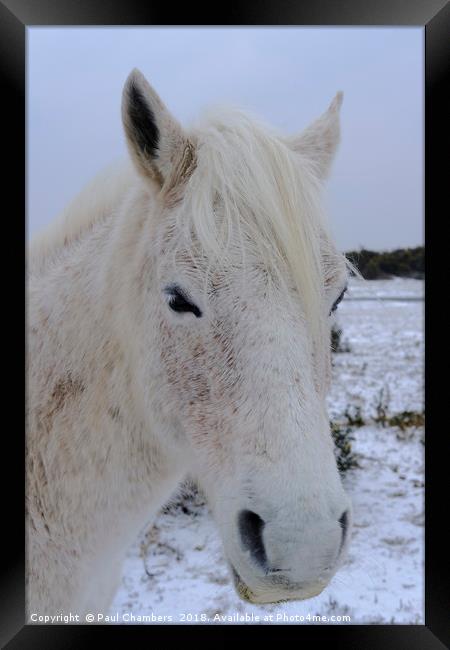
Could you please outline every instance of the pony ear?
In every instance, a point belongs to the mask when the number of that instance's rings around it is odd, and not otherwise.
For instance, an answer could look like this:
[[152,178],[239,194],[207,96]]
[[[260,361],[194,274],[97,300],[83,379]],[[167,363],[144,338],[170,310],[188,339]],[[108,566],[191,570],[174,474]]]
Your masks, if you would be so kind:
[[340,123],[339,114],[343,99],[343,92],[338,92],[332,101],[327,111],[323,114],[308,127],[298,135],[294,136],[289,139],[289,144],[294,150],[308,158],[314,165],[320,178],[324,179],[328,176],[332,162],[340,140]]
[[186,164],[186,152],[190,153],[187,158],[192,162],[194,148],[178,122],[170,113],[159,97],[139,70],[135,69],[129,74],[124,87],[122,98],[122,119],[126,136],[128,148],[132,159],[139,173],[145,177],[154,180],[160,187],[167,186],[171,181],[175,182],[174,174],[182,159]]

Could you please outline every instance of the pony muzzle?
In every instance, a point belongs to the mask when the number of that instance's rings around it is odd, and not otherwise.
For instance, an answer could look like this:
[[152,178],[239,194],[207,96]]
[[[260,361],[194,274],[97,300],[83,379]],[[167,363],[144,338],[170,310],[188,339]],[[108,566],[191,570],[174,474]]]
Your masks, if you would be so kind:
[[238,543],[234,548],[229,562],[235,588],[239,596],[247,602],[263,604],[291,600],[302,600],[315,597],[323,591],[342,563],[348,543],[351,524],[351,511],[347,508],[338,518],[307,527],[299,533],[299,526],[282,526],[274,522],[267,524],[261,516],[251,510],[242,510],[238,513],[237,520]]

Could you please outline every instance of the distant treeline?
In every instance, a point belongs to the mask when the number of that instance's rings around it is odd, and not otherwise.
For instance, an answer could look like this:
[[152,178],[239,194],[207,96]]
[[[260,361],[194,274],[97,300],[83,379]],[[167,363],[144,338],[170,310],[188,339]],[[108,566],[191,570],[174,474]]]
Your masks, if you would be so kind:
[[400,249],[387,252],[377,252],[363,249],[346,253],[346,257],[354,264],[364,278],[368,280],[389,278],[393,276],[423,279],[425,274],[424,257],[424,247]]

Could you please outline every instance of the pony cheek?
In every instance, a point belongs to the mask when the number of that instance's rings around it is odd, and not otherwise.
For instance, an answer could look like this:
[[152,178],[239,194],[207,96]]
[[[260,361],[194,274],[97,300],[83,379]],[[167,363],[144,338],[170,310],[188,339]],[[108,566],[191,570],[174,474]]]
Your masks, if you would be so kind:
[[230,469],[233,463],[231,451],[227,442],[227,424],[222,421],[212,405],[204,405],[194,402],[187,410],[184,420],[183,425],[196,461],[199,474],[206,481],[211,483],[211,487],[213,491],[219,475],[226,469]]

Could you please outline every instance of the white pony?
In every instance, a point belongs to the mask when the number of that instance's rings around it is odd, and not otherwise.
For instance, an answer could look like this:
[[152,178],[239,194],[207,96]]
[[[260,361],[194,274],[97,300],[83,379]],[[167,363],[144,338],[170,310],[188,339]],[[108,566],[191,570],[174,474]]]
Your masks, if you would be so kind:
[[125,551],[188,473],[197,477],[207,496],[222,539],[234,584],[241,597],[256,604],[309,598],[321,593],[343,561],[351,527],[350,503],[337,472],[325,401],[330,375],[330,319],[347,285],[347,264],[330,239],[320,207],[320,191],[339,141],[340,92],[324,115],[298,136],[282,137],[243,112],[231,109],[214,113],[190,131],[183,130],[139,71],[131,72],[123,92],[123,121],[132,165],[98,178],[30,248],[28,285],[27,586],[28,616],[106,611],[117,586]]

